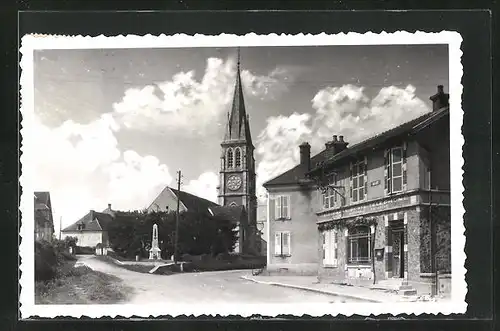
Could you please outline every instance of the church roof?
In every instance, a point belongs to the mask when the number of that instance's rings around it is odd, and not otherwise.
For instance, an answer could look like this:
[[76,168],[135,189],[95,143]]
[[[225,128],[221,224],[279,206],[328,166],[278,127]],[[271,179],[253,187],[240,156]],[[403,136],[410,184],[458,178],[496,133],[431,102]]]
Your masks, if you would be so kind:
[[179,191],[170,187],[171,190],[178,198],[184,204],[188,211],[200,211],[207,212],[209,207],[214,207],[219,205],[211,201],[183,191]]
[[[62,232],[88,231],[100,231],[107,230],[108,226],[113,220],[112,216],[106,213],[97,212],[92,210],[76,222],[69,226],[63,229]],[[84,224],[83,228],[80,229],[78,226],[80,224]]]
[[246,214],[245,211],[245,207],[243,206],[217,206],[213,207],[210,207],[210,211],[212,211],[212,214],[215,218],[223,220],[229,220],[234,223],[239,223]]
[[239,51],[238,49],[238,58],[235,87],[231,110],[228,116],[228,120],[224,140],[226,142],[233,140],[244,140],[252,145],[252,141],[249,124],[249,119],[245,107],[243,90],[241,80],[240,68]]

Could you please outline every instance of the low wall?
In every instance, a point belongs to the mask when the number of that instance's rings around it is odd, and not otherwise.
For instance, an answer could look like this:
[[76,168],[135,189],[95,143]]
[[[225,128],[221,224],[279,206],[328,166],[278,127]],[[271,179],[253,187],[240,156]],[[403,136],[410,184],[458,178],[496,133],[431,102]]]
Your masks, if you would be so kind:
[[438,290],[439,294],[446,295],[452,294],[451,293],[451,282],[452,278],[451,274],[438,274]]
[[268,265],[265,269],[263,273],[265,275],[297,275],[310,276],[314,276],[318,275],[318,265],[315,263],[304,263],[300,264],[274,264]]

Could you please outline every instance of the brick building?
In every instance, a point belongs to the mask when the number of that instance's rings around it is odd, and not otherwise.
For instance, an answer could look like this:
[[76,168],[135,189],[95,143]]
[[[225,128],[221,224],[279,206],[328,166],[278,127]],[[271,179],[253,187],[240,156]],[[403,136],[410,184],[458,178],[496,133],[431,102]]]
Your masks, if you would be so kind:
[[322,152],[309,159],[309,145],[301,145],[301,160],[299,165],[265,184],[270,196],[269,203],[269,225],[272,242],[268,256],[269,271],[284,270],[295,270],[301,273],[313,273],[315,262],[317,275],[323,280],[362,284],[376,283],[403,289],[415,288],[422,292],[430,292],[432,283],[438,271],[442,278],[449,277],[451,268],[450,231],[450,188],[449,115],[448,96],[440,85],[437,94],[431,97],[433,104],[433,111],[350,147],[342,136],[334,136]]

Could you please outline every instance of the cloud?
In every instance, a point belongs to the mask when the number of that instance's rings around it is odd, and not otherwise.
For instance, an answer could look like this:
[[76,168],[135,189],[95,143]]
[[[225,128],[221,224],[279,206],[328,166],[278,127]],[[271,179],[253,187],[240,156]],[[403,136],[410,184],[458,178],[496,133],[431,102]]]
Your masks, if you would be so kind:
[[115,133],[119,130],[119,126],[110,114],[105,114],[94,121],[84,125],[68,120],[58,127],[53,129],[45,126],[36,115],[33,133],[36,137],[29,149],[31,155],[29,159],[34,161],[29,165],[34,169],[34,185],[36,190],[50,191],[55,219],[63,218],[64,227],[76,221],[91,209],[99,210],[104,209],[107,203],[112,203],[115,209],[129,209],[144,208],[154,197],[163,186],[169,184],[172,179],[166,166],[162,164],[154,156],[141,156],[132,150],[122,153],[119,149]]
[[257,194],[260,199],[265,195],[265,190],[261,185],[266,181],[276,176],[293,167],[298,161],[299,157],[298,142],[308,140],[312,133],[311,129],[308,123],[311,117],[310,114],[301,114],[295,113],[287,117],[282,115],[268,118],[266,128],[258,135],[256,152],[260,159],[257,165]]
[[293,80],[293,75],[286,69],[282,67],[277,67],[267,75],[262,76],[254,75],[249,70],[243,70],[241,73],[241,78],[244,85],[251,95],[261,98],[276,99],[280,95],[287,91],[289,82],[290,84]]
[[217,203],[217,187],[219,184],[219,177],[213,172],[204,172],[197,178],[199,179],[190,180],[188,184],[182,189],[187,192],[206,199]]
[[306,113],[302,114],[295,113],[287,117],[283,116],[268,118],[267,127],[258,135],[256,152],[259,160],[257,168],[259,199],[265,191],[261,186],[262,183],[280,174],[296,165],[299,161],[299,145],[306,140],[311,144],[311,151],[313,155],[324,149],[324,143],[331,140],[332,135],[343,135],[351,145],[417,117],[429,111],[428,104],[415,96],[415,88],[410,85],[403,89],[392,86],[382,88],[375,97],[369,98],[362,87],[351,85],[345,85],[340,87],[328,87],[317,92],[312,101],[312,107],[315,111],[312,116]]
[[[138,130],[167,129],[175,134],[204,135],[218,128],[214,123],[222,125],[226,122],[224,114],[228,112],[234,89],[235,76],[236,72],[235,63],[232,59],[224,60],[216,58],[209,58],[203,75],[200,81],[196,80],[194,71],[182,72],[176,74],[169,80],[152,85],[128,89],[121,100],[113,104],[115,115],[119,121],[127,128]],[[242,73],[242,77],[245,93],[262,98],[284,91],[288,78],[287,71],[282,68],[272,70],[268,75],[256,76],[245,69]]]

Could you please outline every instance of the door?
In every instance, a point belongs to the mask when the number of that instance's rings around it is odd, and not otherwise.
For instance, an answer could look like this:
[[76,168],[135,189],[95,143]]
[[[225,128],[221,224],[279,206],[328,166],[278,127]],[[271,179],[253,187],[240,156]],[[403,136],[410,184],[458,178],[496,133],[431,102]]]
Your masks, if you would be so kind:
[[404,278],[404,231],[394,231],[393,234],[393,246],[392,244],[393,258],[392,264],[393,270],[393,278]]

